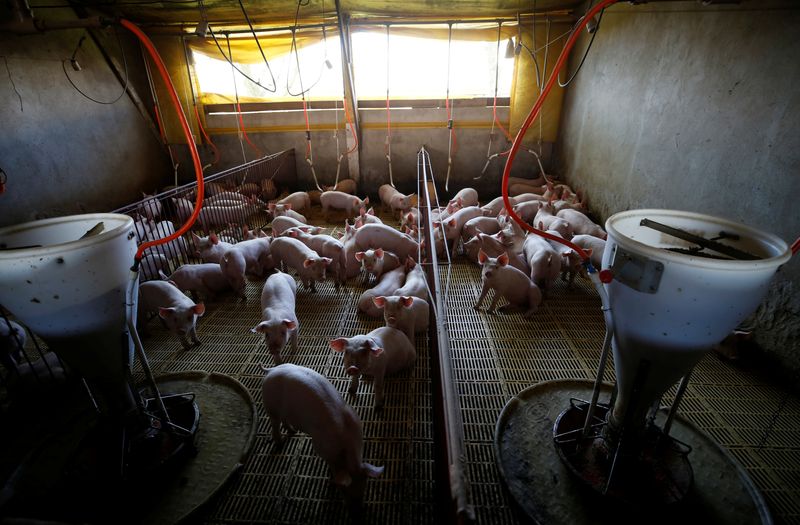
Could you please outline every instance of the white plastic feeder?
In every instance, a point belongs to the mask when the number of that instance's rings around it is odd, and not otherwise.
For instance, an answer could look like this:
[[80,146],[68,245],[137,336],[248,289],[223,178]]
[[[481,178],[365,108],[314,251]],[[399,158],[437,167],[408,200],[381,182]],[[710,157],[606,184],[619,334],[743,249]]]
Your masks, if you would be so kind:
[[[620,427],[624,420],[634,426],[644,422],[645,413],[669,387],[688,372],[714,344],[718,343],[757,308],[766,294],[770,281],[776,270],[790,258],[791,253],[785,242],[775,236],[738,223],[703,214],[670,210],[644,209],[613,214],[606,222],[608,237],[601,268],[612,271],[613,279],[605,285],[613,317],[613,348],[618,391],[610,422],[613,426]],[[669,249],[691,250],[698,245],[640,224],[645,218],[708,239],[724,237],[716,242],[756,256],[755,260],[735,260],[712,258]],[[720,255],[704,249],[705,254]]]
[[[125,330],[126,320],[125,293],[131,266],[137,247],[132,218],[119,214],[86,214],[34,221],[0,229],[0,303],[9,310],[39,336],[77,373],[100,384],[111,396],[130,408],[130,395],[125,376],[131,355]],[[95,233],[82,237],[95,227]]]

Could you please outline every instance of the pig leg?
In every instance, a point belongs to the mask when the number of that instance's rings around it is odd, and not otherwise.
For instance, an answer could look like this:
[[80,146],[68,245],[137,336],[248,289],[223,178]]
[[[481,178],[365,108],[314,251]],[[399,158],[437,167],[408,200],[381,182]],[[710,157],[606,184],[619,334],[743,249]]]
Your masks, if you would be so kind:
[[490,288],[489,285],[485,282],[484,281],[481,293],[476,303],[473,308],[476,310],[479,310],[480,306],[485,298]]
[[527,311],[523,314],[525,318],[530,318],[535,314],[538,309],[538,306],[541,300],[541,292],[534,286],[530,286],[528,294],[528,307]]
[[496,311],[496,306],[499,301],[501,294],[497,291],[499,290],[495,290],[495,294],[488,310],[486,310],[490,313],[495,313]]
[[197,336],[196,330],[196,326],[192,326],[189,333],[190,333],[191,338],[192,342],[196,345],[200,345],[201,343],[199,340]]
[[272,438],[274,443],[276,447],[280,448],[283,444],[283,440],[280,429],[281,422],[277,415],[271,412],[268,412],[270,422],[272,431]]
[[179,334],[179,338],[182,346],[184,350],[188,350],[192,347],[191,346],[188,341],[185,334]]

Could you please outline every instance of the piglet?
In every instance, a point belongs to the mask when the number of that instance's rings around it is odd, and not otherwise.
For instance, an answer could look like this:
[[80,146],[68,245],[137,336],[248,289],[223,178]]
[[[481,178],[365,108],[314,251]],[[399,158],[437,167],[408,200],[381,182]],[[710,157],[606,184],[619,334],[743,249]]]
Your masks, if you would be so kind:
[[462,228],[462,240],[465,242],[472,238],[479,233],[484,233],[490,235],[500,232],[501,226],[495,217],[483,216],[479,216],[468,220]]
[[477,311],[491,288],[496,292],[488,310],[489,314],[495,312],[495,307],[501,296],[510,303],[500,308],[504,310],[511,305],[521,307],[525,309],[524,317],[531,317],[537,310],[542,298],[541,291],[524,273],[508,265],[508,255],[504,253],[496,258],[490,258],[481,250],[479,256],[479,261],[482,265],[482,291],[474,307]]
[[411,208],[411,198],[413,194],[408,196],[404,195],[392,186],[388,184],[384,184],[379,187],[379,196],[382,203],[385,208],[389,208],[394,215],[398,212],[404,213]]
[[331,259],[330,267],[331,271],[335,278],[335,287],[338,288],[340,284],[345,284],[346,278],[342,263],[344,259],[344,246],[340,241],[329,235],[322,234],[312,235],[299,228],[293,228],[287,231],[288,235],[299,240],[320,255]]
[[337,191],[353,195],[356,193],[356,182],[352,179],[342,179],[334,186],[323,186],[324,191]]
[[231,287],[221,268],[221,264],[209,263],[201,264],[185,264],[180,266],[168,278],[162,271],[161,275],[163,280],[174,282],[180,290],[185,292],[200,293],[207,299],[212,299],[215,295],[230,289]]
[[237,296],[246,301],[246,280],[247,262],[243,252],[234,248],[225,251],[220,259],[218,266],[229,287],[234,290]]
[[562,257],[560,251],[556,250],[545,238],[535,234],[526,236],[524,247],[524,254],[530,268],[530,279],[542,290],[546,291],[559,276],[562,268]]
[[379,248],[375,249],[369,249],[365,251],[360,251],[355,253],[355,259],[362,263],[362,267],[365,271],[365,282],[368,280],[370,275],[374,275],[376,279],[379,279],[383,272],[391,270],[400,266],[400,261],[398,257],[392,253]]
[[373,299],[374,304],[384,312],[384,319],[387,326],[401,330],[408,338],[412,345],[415,345],[414,333],[423,332],[428,329],[429,321],[429,305],[425,300],[409,296],[395,296],[378,296]]
[[[459,210],[442,222],[444,229],[446,239],[453,242],[452,256],[454,257],[464,224],[471,219],[483,216],[480,208],[476,206],[468,206]],[[439,228],[439,223],[434,223],[435,228]]]
[[590,235],[605,240],[607,236],[606,232],[598,225],[596,224],[584,214],[576,210],[567,208],[562,210],[557,213],[558,217],[563,219],[569,223],[574,234],[583,234]]
[[163,208],[161,202],[153,195],[149,195],[143,192],[142,193],[143,199],[137,210],[139,214],[145,216],[148,220],[153,220],[159,217],[162,213]]
[[384,222],[376,216],[373,207],[367,210],[362,206],[359,211],[359,216],[355,222],[355,227],[358,228],[366,224],[375,224]]
[[186,337],[188,333],[194,344],[200,344],[196,331],[196,320],[204,314],[205,308],[203,303],[196,304],[190,299],[173,284],[165,281],[154,280],[143,283],[139,286],[139,294],[138,317],[143,320],[145,312],[157,311],[160,318],[164,320],[169,330],[178,336],[184,349],[189,349],[190,345]]
[[210,263],[219,263],[223,253],[229,249],[233,248],[233,244],[221,241],[215,233],[211,232],[207,237],[201,237],[192,232],[192,236],[195,247],[195,255],[200,258],[205,262]]
[[382,315],[380,310],[374,305],[373,298],[383,295],[396,295],[395,290],[403,286],[405,278],[405,268],[401,266],[390,271],[384,273],[376,286],[363,292],[359,298],[358,303],[358,310],[371,317],[379,318]]
[[323,257],[297,239],[289,237],[280,237],[272,241],[271,248],[273,259],[276,263],[281,262],[287,267],[291,267],[297,271],[304,286],[316,293],[315,282],[325,280],[327,267],[332,263],[332,259],[328,257]]
[[351,384],[348,391],[352,396],[357,393],[360,375],[364,374],[373,376],[375,397],[374,404],[375,409],[383,408],[384,401],[384,376],[394,374],[413,365],[416,359],[416,352],[414,347],[406,336],[400,330],[390,327],[381,327],[365,335],[360,335],[350,338],[338,338],[329,342],[330,346],[335,352],[344,353],[343,361],[346,373],[351,376]]
[[460,201],[462,207],[478,206],[478,193],[475,189],[471,188],[464,188],[456,193],[450,202],[456,201]]
[[428,299],[428,292],[427,279],[421,264],[416,263],[412,258],[407,258],[405,262],[405,283],[400,287],[385,295],[411,296],[426,300]]
[[299,212],[305,209],[310,209],[311,205],[310,198],[307,192],[303,191],[295,192],[277,201],[276,205],[284,205],[289,204],[292,210]]
[[296,283],[289,274],[278,272],[266,278],[261,295],[262,321],[253,328],[251,332],[263,335],[268,349],[277,365],[282,363],[280,353],[287,341],[291,341],[292,351],[296,354],[299,323],[295,313],[296,293]]
[[277,237],[283,234],[288,229],[294,227],[298,227],[303,229],[309,233],[314,234],[320,233],[321,228],[313,226],[310,226],[305,223],[291,217],[285,216],[276,216],[273,220],[271,224],[273,236]]
[[320,196],[320,200],[325,217],[328,217],[330,209],[344,210],[349,218],[358,214],[359,209],[369,204],[369,198],[367,197],[363,200],[356,196],[339,191],[325,191]]
[[293,210],[291,204],[279,204],[271,203],[268,205],[268,209],[274,218],[279,217],[288,217],[305,224],[309,223],[308,222],[305,216]]
[[358,249],[362,251],[371,248],[382,248],[395,254],[403,261],[408,257],[416,260],[419,248],[418,243],[409,236],[391,227],[384,224],[367,224],[355,231],[355,244]]
[[270,419],[273,441],[277,447],[282,445],[281,423],[290,433],[297,430],[307,433],[311,438],[314,450],[328,464],[333,482],[344,489],[348,504],[357,509],[362,500],[366,479],[378,477],[385,469],[364,462],[362,455],[363,443],[361,421],[353,409],[344,402],[340,394],[325,377],[311,369],[287,363],[266,370],[262,384],[263,406]]
[[160,272],[170,272],[170,265],[167,257],[160,253],[151,253],[142,257],[139,268],[140,274],[140,278],[142,282],[160,278]]

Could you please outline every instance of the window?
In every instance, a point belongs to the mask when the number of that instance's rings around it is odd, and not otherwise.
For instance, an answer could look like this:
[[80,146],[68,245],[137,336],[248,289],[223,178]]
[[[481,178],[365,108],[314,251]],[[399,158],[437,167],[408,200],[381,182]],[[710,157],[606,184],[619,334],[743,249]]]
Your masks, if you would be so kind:
[[[447,92],[448,56],[448,38],[428,38],[394,34],[390,28],[389,45],[389,96],[396,99],[443,99]],[[454,36],[451,44],[450,57],[450,98],[493,97],[495,88],[495,67],[499,58],[498,97],[510,97],[514,59],[505,59],[502,44],[498,54],[496,41],[457,40]],[[361,99],[380,99],[386,97],[387,76],[386,72],[387,40],[385,29],[356,32],[352,33],[355,83],[357,96]]]
[[[237,89],[240,100],[251,102],[257,100],[271,101],[300,100],[300,93],[305,90],[307,99],[337,100],[343,98],[343,84],[341,68],[339,37],[329,36],[324,40],[300,48],[297,57],[293,51],[275,55],[271,54],[271,49],[266,38],[261,43],[277,86],[277,91],[273,93],[260,87],[233,69],[225,59],[215,58],[193,49],[193,57],[200,95],[217,95],[215,102],[234,101]],[[268,88],[272,88],[272,78],[254,42],[252,46],[260,60],[250,63],[237,62],[234,50],[233,63],[246,75]],[[226,55],[228,54],[224,38],[218,37],[219,42]],[[234,75],[237,80],[234,90]],[[298,76],[298,57],[300,67]],[[327,67],[326,58],[331,67]]]

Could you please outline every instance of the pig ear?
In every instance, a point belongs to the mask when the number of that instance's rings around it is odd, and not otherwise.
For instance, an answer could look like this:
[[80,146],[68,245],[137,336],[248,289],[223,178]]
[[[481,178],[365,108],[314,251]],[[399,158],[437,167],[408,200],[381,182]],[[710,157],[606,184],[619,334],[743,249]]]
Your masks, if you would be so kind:
[[292,204],[290,203],[284,203],[283,205],[285,210],[291,210],[292,208]]
[[270,212],[274,212],[275,208],[276,208],[276,204],[274,202],[270,202],[268,205],[268,208]]
[[408,255],[405,263],[406,271],[408,271],[412,269],[416,266],[416,262],[409,256]]
[[363,205],[359,210],[359,214],[362,216],[366,214],[366,209]]
[[407,296],[401,296],[402,302],[405,307],[411,307],[413,303],[413,297]]
[[197,303],[192,309],[193,313],[199,316],[203,316],[205,312],[205,307],[203,303]]
[[498,263],[502,266],[506,266],[508,264],[509,260],[508,254],[505,251],[503,254],[499,255],[497,259]]
[[375,255],[379,258],[383,258],[384,254],[384,250],[381,248],[377,248],[375,251]]
[[365,252],[361,251],[363,252],[356,252],[354,255],[355,259],[360,262],[364,259],[365,253]]
[[267,233],[260,229],[258,235],[259,238],[265,238],[270,236]]
[[343,338],[338,338],[328,342],[331,349],[337,352],[344,352],[347,341],[347,339]]
[[373,339],[372,341],[372,345],[370,349],[370,354],[374,357],[380,356],[384,352],[384,348],[380,347]]
[[175,312],[175,308],[171,307],[169,308],[164,307],[160,307],[159,310],[159,317],[163,319],[168,319],[174,316]]
[[379,467],[372,465],[368,463],[362,463],[362,473],[368,477],[372,478],[376,478],[380,476],[384,471],[384,467]]
[[589,248],[584,250],[587,255],[587,256],[591,256],[593,252],[593,249]]
[[314,261],[313,261],[310,259],[305,259],[303,262],[303,267],[306,268],[307,268],[312,265]]
[[452,228],[454,228],[457,224],[456,220],[453,218],[448,221],[447,220],[447,225]]
[[259,333],[263,334],[267,329],[267,323],[263,321],[250,330],[253,333]]
[[363,226],[363,222],[361,218],[361,217],[355,219],[355,228],[357,229]]
[[296,328],[298,324],[294,321],[289,319],[283,319],[282,322],[287,329],[292,330]]
[[488,258],[487,254],[481,249],[478,254],[478,259],[481,264],[483,264]]
[[333,259],[331,258],[325,257],[323,257],[319,260],[323,261],[326,266],[328,266],[332,263]]
[[367,212],[367,214],[373,215],[374,217],[375,213],[374,208],[371,207]]
[[211,243],[215,245],[219,243],[219,239],[217,235],[213,232],[211,232],[209,236],[209,241],[210,239]]
[[289,230],[288,233],[290,237],[296,238],[298,237],[298,233],[297,230]]
[[369,197],[366,197],[363,202],[366,205],[368,205],[370,201],[369,202]]
[[383,296],[378,296],[373,298],[373,302],[377,308],[382,308],[385,306],[386,302],[386,298]]

